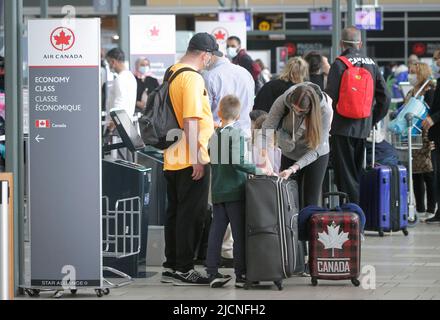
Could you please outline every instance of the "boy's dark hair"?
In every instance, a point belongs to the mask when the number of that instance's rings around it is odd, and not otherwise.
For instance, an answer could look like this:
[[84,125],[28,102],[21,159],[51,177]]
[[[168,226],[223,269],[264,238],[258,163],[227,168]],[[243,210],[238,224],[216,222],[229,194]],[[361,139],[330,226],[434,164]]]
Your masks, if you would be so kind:
[[255,110],[250,113],[250,115],[251,121],[255,122],[259,118],[264,115],[268,115],[266,114],[268,113],[262,110]]
[[117,61],[121,62],[125,62],[125,54],[122,50],[118,48],[114,48],[107,53],[106,57],[111,59],[115,59]]

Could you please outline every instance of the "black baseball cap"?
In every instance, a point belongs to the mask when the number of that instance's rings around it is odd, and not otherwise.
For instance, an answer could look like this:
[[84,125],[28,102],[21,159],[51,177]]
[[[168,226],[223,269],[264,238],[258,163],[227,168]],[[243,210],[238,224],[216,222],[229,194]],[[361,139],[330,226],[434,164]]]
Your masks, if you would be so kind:
[[219,57],[223,57],[223,53],[219,50],[219,46],[215,38],[211,35],[207,33],[197,33],[190,41],[188,49],[198,50],[212,53],[214,55]]

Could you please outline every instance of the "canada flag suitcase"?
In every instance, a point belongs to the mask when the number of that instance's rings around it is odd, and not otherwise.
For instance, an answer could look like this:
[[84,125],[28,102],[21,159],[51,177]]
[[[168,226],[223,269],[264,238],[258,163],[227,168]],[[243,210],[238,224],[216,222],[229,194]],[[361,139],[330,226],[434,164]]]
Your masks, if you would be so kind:
[[318,279],[327,280],[351,280],[356,287],[360,285],[359,281],[361,262],[361,224],[359,215],[353,212],[335,212],[330,211],[326,213],[319,213],[312,216],[309,221],[309,232],[310,236],[309,251],[309,267],[313,286],[318,286]]

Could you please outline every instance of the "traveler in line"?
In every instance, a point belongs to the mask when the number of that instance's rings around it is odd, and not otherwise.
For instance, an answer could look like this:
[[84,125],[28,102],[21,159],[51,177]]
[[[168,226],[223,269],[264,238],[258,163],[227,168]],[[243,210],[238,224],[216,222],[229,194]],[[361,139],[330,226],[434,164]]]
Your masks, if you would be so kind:
[[207,259],[207,272],[210,276],[210,283],[212,288],[220,288],[230,281],[231,277],[219,273],[221,250],[224,235],[229,223],[231,226],[234,240],[233,251],[236,280],[236,288],[242,288],[246,282],[245,235],[245,187],[248,174],[261,175],[266,173],[254,165],[245,162],[245,137],[243,132],[233,125],[240,118],[240,101],[238,97],[229,94],[221,100],[218,113],[221,120],[221,126],[217,130],[211,141],[210,146],[212,177],[213,220],[210,232]]
[[198,33],[191,39],[186,53],[178,63],[170,68],[171,72],[175,72],[183,68],[191,69],[177,76],[171,84],[169,90],[169,95],[179,126],[184,129],[184,136],[164,152],[164,167],[167,184],[168,207],[165,228],[166,261],[163,265],[165,269],[162,274],[162,282],[180,286],[191,285],[209,285],[209,278],[194,269],[195,248],[196,238],[201,234],[208,207],[209,179],[210,173],[208,147],[209,141],[214,132],[214,124],[208,97],[203,78],[199,72],[207,68],[211,63],[213,55],[222,56],[215,38],[207,33]]
[[[432,160],[435,178],[435,184],[434,193],[436,196],[437,210],[435,216],[425,221],[428,223],[440,223],[440,79],[438,79],[433,101],[432,106],[430,110],[429,115],[423,123],[424,128],[429,131],[429,139],[435,143],[435,149],[432,153]],[[440,50],[435,50],[433,57],[433,63],[432,68],[434,73],[438,74],[440,70]]]
[[329,143],[329,134],[333,113],[331,105],[331,99],[316,85],[309,82],[305,82],[291,88],[276,101],[272,107],[267,120],[263,125],[263,137],[268,138],[267,145],[274,139],[268,130],[276,130],[281,126],[276,134],[279,146],[283,154],[281,162],[281,177],[287,179],[298,173],[297,177],[300,194],[300,207],[303,208],[312,205],[319,205],[319,199],[329,159],[330,148]]
[[308,63],[309,67],[309,81],[317,85],[322,89],[320,90],[325,90],[324,83],[325,85],[325,75],[323,72],[324,61],[322,55],[317,52],[311,52],[304,56],[304,60]]
[[255,99],[254,110],[261,110],[269,112],[274,102],[290,88],[295,85],[307,81],[309,77],[309,67],[306,61],[300,57],[294,57],[289,60],[280,77],[269,82],[260,90]]
[[261,89],[260,82],[260,75],[262,71],[260,66],[250,57],[246,50],[242,48],[242,44],[241,39],[235,36],[227,38],[227,55],[230,60],[235,64],[244,67],[252,76],[254,80],[255,84],[255,94]]
[[141,58],[136,61],[136,68],[135,75],[137,82],[138,87],[137,88],[137,93],[136,112],[143,112],[145,108],[148,99],[148,95],[154,91],[154,90],[160,86],[158,80],[152,77],[151,69],[149,60],[145,58]]
[[375,106],[358,105],[351,110],[361,110],[371,116],[366,117],[362,115],[357,119],[346,117],[340,114],[340,110],[338,106],[343,100],[347,98],[347,92],[340,91],[343,76],[347,69],[347,65],[338,59],[332,65],[328,79],[328,86],[326,91],[333,100],[334,117],[332,125],[330,142],[332,153],[332,161],[335,172],[336,182],[339,191],[349,194],[350,202],[359,203],[360,179],[363,167],[366,143],[366,139],[369,135],[374,125],[379,122],[387,115],[390,103],[390,98],[385,81],[376,63],[371,59],[363,55],[361,51],[362,45],[361,32],[354,27],[350,27],[343,30],[342,34],[341,47],[343,51],[342,56],[347,58],[350,62],[356,66],[365,68],[371,75],[373,86],[370,92],[358,92],[358,94],[375,100]]

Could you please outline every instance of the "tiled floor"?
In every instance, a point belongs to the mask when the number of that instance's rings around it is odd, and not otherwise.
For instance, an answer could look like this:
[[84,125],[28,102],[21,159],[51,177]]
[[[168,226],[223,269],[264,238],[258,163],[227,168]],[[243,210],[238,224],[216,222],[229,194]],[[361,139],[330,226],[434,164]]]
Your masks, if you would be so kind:
[[[440,225],[433,225],[419,224],[415,229],[411,229],[409,237],[404,237],[402,233],[397,233],[380,238],[375,234],[368,234],[363,244],[362,257],[362,263],[364,267],[373,266],[376,273],[376,289],[371,289],[352,286],[350,282],[331,282],[321,281],[319,287],[311,287],[309,278],[293,278],[286,281],[284,291],[278,292],[274,286],[264,286],[250,291],[238,290],[234,289],[232,285],[221,289],[213,289],[197,287],[174,287],[170,285],[164,285],[160,283],[159,268],[148,268],[147,272],[156,272],[155,276],[145,280],[139,280],[130,286],[120,289],[112,290],[110,295],[101,299],[158,300],[249,300],[315,300],[340,299],[344,300],[359,299],[413,300],[417,299],[430,300],[440,300]],[[85,291],[79,293],[75,299],[97,299],[93,291]],[[40,299],[51,298],[50,293],[43,293]],[[367,283],[371,283],[364,275],[360,279]],[[64,295],[64,299],[73,298],[69,295]],[[224,270],[231,275],[233,270]]]

